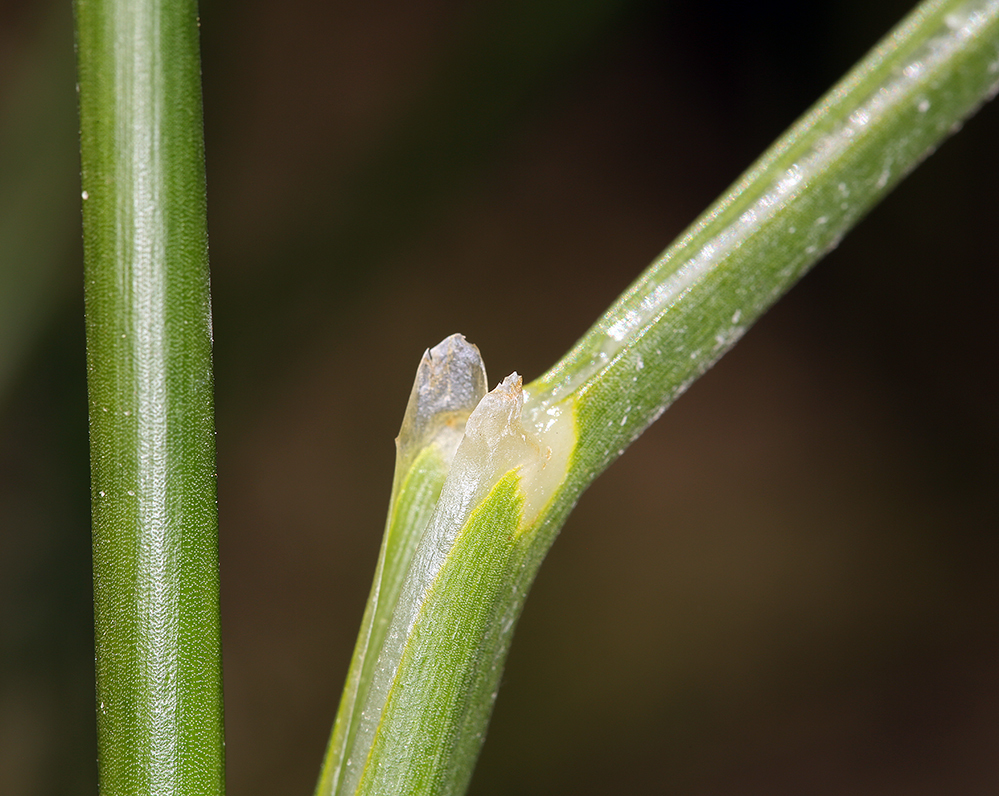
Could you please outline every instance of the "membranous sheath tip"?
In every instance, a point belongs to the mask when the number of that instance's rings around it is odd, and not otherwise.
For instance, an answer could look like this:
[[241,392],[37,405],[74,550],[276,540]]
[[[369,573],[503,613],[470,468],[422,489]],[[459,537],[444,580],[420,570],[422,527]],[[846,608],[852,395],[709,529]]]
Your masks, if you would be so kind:
[[477,474],[483,485],[494,485],[508,472],[517,470],[524,502],[520,531],[531,526],[565,477],[570,453],[576,441],[575,419],[570,403],[542,405],[539,401],[532,404],[523,390],[521,377],[515,372],[503,380],[498,387],[484,397],[468,419],[465,435],[454,463]]
[[440,448],[445,460],[450,461],[462,437],[467,418],[486,393],[487,379],[484,363],[477,347],[467,342],[462,334],[453,334],[425,352],[418,368],[407,407],[397,440],[398,462],[406,468],[424,448],[432,444]]

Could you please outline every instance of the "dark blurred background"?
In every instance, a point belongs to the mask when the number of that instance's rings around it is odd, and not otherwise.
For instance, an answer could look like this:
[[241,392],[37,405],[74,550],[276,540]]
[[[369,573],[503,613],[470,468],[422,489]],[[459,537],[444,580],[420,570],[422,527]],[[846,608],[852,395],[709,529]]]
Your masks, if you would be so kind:
[[[216,363],[223,624],[230,794],[311,794],[375,562],[393,465],[393,442],[421,351],[457,330],[481,347],[493,382],[515,369],[532,379],[553,363],[643,267],[907,10],[906,1],[666,3],[619,0],[375,0],[369,2],[205,0],[202,23]],[[996,313],[999,254],[999,105],[992,104],[915,173],[586,493],[542,569],[516,637],[472,794],[993,794],[999,791],[999,702]],[[4,0],[0,7],[0,794],[94,793],[96,785],[86,417],[78,169],[70,4]]]

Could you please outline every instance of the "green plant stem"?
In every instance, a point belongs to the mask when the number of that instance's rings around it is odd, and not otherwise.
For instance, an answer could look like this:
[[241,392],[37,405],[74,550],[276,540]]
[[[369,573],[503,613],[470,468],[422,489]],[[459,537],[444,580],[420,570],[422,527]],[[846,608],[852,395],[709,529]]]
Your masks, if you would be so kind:
[[191,0],[76,0],[82,167],[88,379],[91,447],[96,657],[100,792],[108,794],[222,794],[224,784],[212,375],[204,165],[197,7]]
[[932,0],[919,6],[752,166],[727,193],[662,254],[555,367],[522,390],[516,373],[483,399],[470,417],[430,520],[398,589],[400,596],[386,633],[375,664],[352,685],[358,723],[340,760],[344,775],[322,779],[317,794],[461,794],[467,786],[485,731],[514,626],[539,565],[580,494],[679,395],[735,343],[746,329],[937,145],[999,88],[999,0]]

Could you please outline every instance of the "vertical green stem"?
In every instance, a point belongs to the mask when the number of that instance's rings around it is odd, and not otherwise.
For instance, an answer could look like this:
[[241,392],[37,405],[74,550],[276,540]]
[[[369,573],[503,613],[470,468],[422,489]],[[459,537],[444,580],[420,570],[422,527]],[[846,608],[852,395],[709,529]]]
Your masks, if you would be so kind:
[[210,315],[197,6],[193,0],[76,0],[83,189],[88,376],[92,471],[93,534],[100,792],[107,794],[221,794],[224,776]]

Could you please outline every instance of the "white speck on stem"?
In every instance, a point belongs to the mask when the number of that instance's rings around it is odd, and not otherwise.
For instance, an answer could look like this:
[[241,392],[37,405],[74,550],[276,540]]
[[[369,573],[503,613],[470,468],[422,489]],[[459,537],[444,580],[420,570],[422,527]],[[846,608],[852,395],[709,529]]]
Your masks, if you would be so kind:
[[82,199],[85,200],[89,199],[89,195],[88,191],[84,190],[81,194]]
[[861,107],[852,113],[849,117],[849,122],[857,128],[861,128],[867,125],[871,119],[871,113],[867,108]]

